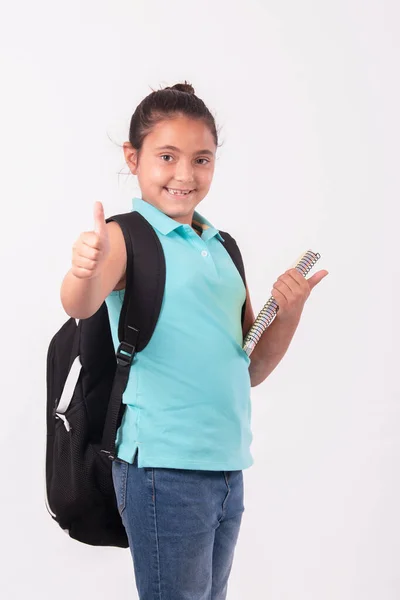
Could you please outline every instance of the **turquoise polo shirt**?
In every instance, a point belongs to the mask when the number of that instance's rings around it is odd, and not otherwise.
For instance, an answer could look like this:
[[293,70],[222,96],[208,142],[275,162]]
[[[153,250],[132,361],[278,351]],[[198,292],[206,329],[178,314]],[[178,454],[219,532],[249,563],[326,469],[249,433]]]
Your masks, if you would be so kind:
[[[250,447],[252,440],[249,364],[251,360],[242,348],[243,341],[241,313],[246,294],[242,278],[221,241],[222,237],[216,228],[195,210],[191,225],[179,223],[149,203],[139,198],[133,198],[133,210],[138,211],[153,227],[162,245],[166,263],[166,284],[160,315],[152,337],[146,348],[136,354],[131,366],[130,375],[122,400],[126,407],[116,438],[117,457],[132,464],[138,450],[138,466],[206,470],[239,470],[249,468],[253,463]],[[118,347],[118,323],[125,290],[111,292],[106,299],[114,347]],[[194,228],[198,228],[202,235],[197,234]]]

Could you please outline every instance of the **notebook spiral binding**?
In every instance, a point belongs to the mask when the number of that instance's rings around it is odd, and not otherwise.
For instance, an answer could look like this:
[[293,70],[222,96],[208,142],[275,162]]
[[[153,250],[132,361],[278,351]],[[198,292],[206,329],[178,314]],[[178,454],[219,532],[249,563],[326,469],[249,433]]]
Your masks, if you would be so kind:
[[[243,345],[243,349],[249,357],[261,337],[261,336],[266,329],[273,321],[279,309],[279,307],[273,296],[271,296],[258,315],[255,321],[246,336]],[[297,260],[291,268],[295,268],[305,277],[319,259],[321,255],[310,250],[308,250]]]

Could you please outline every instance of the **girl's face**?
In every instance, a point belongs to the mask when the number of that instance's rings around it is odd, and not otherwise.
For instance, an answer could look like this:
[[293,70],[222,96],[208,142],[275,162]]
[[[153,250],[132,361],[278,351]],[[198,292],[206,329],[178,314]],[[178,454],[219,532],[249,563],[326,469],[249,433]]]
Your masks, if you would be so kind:
[[[191,225],[195,208],[208,193],[214,172],[216,147],[213,136],[204,122],[179,115],[170,120],[164,120],[157,124],[144,140],[139,158],[136,151],[127,141],[124,145],[124,152],[126,161],[132,173],[137,175],[143,200],[147,201],[178,222]],[[181,194],[175,195],[169,190],[191,191],[185,195]]]

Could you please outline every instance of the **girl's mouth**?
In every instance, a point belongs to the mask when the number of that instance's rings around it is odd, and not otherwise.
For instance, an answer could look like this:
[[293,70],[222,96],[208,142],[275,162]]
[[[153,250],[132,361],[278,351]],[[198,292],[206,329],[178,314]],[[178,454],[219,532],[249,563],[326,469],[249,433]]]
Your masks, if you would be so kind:
[[187,192],[176,190],[175,190],[171,188],[164,187],[164,188],[170,197],[173,197],[181,199],[182,199],[191,195],[190,194],[194,192],[196,190],[185,191]]

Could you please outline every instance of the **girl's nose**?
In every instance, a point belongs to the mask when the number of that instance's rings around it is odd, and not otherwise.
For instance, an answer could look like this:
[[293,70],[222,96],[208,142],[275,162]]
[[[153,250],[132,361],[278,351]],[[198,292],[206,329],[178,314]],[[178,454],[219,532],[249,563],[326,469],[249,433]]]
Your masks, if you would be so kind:
[[177,181],[184,182],[189,184],[194,182],[193,171],[193,166],[191,161],[180,160],[177,164],[175,170],[175,177]]

